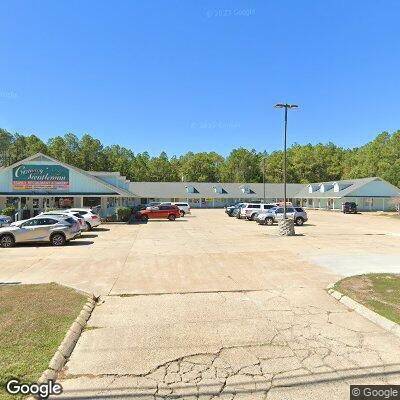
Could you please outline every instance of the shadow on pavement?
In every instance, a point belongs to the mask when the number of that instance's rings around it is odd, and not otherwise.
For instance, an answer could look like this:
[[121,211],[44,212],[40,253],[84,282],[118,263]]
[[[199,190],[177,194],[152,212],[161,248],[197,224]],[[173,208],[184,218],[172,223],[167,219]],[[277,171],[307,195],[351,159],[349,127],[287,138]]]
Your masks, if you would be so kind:
[[92,234],[82,233],[79,239],[84,238],[95,238],[99,236],[96,234]]

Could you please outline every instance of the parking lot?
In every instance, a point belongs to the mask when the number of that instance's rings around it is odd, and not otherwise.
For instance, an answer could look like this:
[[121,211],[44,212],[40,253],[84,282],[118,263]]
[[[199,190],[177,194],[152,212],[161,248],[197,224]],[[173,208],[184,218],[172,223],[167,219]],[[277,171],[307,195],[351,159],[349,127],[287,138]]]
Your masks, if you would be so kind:
[[400,272],[400,222],[394,218],[372,215],[345,215],[333,212],[310,211],[308,224],[296,228],[297,237],[278,237],[278,226],[260,226],[253,222],[226,217],[223,210],[193,210],[193,214],[175,221],[155,220],[140,225],[106,224],[62,248],[23,245],[10,249],[1,249],[0,282],[36,283],[53,281],[102,296],[103,303],[97,307],[89,323],[92,328],[83,334],[68,364],[64,384],[66,398],[114,396],[127,399],[133,393],[141,393],[142,398],[151,398],[162,393],[186,393],[185,397],[207,395],[207,391],[230,398],[260,398],[268,391],[268,399],[296,398],[347,398],[349,382],[400,382],[399,339],[345,308],[325,292],[327,284],[336,281],[342,275],[373,271]]

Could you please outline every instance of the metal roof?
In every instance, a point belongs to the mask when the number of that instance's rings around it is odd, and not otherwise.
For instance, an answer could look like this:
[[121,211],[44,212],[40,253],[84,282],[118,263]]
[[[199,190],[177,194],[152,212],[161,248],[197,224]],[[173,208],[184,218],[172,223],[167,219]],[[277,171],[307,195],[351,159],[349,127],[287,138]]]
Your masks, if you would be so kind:
[[[347,197],[351,196],[351,193],[370,183],[374,181],[381,181],[385,182],[389,185],[389,183],[377,177],[369,177],[367,178],[356,179],[348,180],[342,180],[326,182],[315,183],[307,184],[299,191],[295,197],[300,198],[338,198]],[[319,187],[324,184],[331,187],[323,193],[318,189],[310,194],[309,190],[309,186]],[[333,185],[337,183],[344,188],[336,192],[334,190]]]
[[[131,182],[128,189],[137,196],[144,198],[222,198],[250,198],[258,199],[263,197],[263,183],[237,183],[203,182]],[[283,184],[269,183],[265,183],[266,193],[266,198],[283,198]],[[287,197],[294,197],[306,185],[302,184],[287,184]],[[194,187],[198,193],[188,193],[187,188]],[[222,187],[224,193],[219,193],[214,189]],[[245,187],[251,190],[250,194],[245,192]]]

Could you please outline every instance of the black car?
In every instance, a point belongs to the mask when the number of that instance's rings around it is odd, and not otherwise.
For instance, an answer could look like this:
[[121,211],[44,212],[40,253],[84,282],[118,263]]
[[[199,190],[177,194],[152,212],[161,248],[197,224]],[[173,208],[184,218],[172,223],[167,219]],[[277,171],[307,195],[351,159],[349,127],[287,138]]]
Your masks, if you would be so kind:
[[346,214],[347,213],[352,213],[357,214],[357,204],[354,202],[345,202],[342,206],[342,212]]

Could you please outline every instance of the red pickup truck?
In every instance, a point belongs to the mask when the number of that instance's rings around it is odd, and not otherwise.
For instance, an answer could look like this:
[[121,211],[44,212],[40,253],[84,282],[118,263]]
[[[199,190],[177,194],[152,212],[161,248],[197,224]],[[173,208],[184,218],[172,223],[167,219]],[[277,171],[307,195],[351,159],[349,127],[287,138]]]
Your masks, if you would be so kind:
[[174,221],[175,219],[180,217],[180,211],[178,207],[174,205],[160,205],[155,207],[149,207],[144,210],[139,211],[140,217],[141,220],[146,221],[149,219],[160,218],[166,218],[171,221]]

